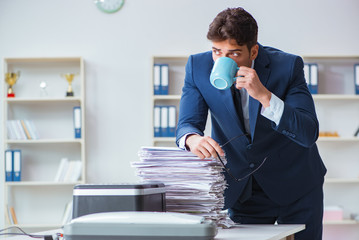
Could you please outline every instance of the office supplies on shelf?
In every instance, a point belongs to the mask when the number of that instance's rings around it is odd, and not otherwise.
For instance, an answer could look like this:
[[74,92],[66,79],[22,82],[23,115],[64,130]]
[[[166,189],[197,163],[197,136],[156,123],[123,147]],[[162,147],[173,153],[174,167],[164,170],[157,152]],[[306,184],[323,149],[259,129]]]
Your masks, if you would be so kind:
[[39,135],[37,130],[32,120],[8,120],[7,123],[7,135],[8,139],[13,140],[24,140],[29,139],[27,140],[35,139],[39,139]]
[[154,137],[175,137],[175,131],[177,122],[176,119],[176,106],[172,105],[155,105],[154,108]]
[[70,161],[66,158],[62,158],[59,165],[57,172],[54,179],[55,182],[75,182],[79,180],[81,176],[82,166],[82,162],[79,160],[74,160]]
[[22,159],[21,154],[21,150],[17,149],[12,151],[13,153],[13,181],[21,181],[21,163]]
[[5,150],[5,180],[9,182],[9,181],[13,181],[13,154],[12,150]]
[[325,206],[324,208],[323,217],[323,221],[342,221],[343,219],[343,208],[339,206]]
[[160,137],[161,135],[161,130],[160,132],[161,126],[161,107],[156,105],[155,107],[154,105],[154,137]]
[[166,147],[142,147],[139,152],[140,161],[131,163],[132,167],[136,168],[136,174],[144,181],[156,181],[163,182],[166,187],[166,205],[167,211],[174,212],[190,213],[196,215],[202,216],[208,219],[214,220],[218,223],[225,220],[226,215],[221,212],[224,205],[224,199],[223,195],[226,184],[222,171],[222,165],[214,158],[201,159],[190,152],[185,151],[178,148]]
[[153,78],[154,90],[154,95],[160,95],[161,79],[161,66],[158,64],[154,64],[153,74],[154,74]]
[[11,218],[11,222],[14,224],[18,224],[18,220],[16,215],[14,207],[10,207],[9,210]]
[[167,64],[154,64],[153,68],[153,75],[154,95],[168,95],[169,87],[169,65]]
[[161,95],[168,95],[169,85],[169,68],[168,64],[162,64],[161,67]]
[[304,75],[309,89],[312,94],[317,94],[318,92],[318,64],[314,63],[305,63],[304,66]]
[[82,121],[81,118],[81,107],[79,106],[77,106],[73,108],[74,127],[75,137],[76,138],[81,138],[81,124],[82,126],[81,121]]
[[165,188],[163,183],[143,182],[145,183],[124,184],[108,185],[104,184],[100,185],[88,184],[84,184],[75,186],[73,192],[73,219],[87,214],[103,212],[128,211],[166,211],[165,194]]
[[115,240],[124,239],[141,240],[152,239],[165,240],[169,239],[178,240],[209,240],[214,238],[217,233],[216,225],[211,221],[205,220],[204,218],[181,213],[157,212],[109,212],[101,213],[91,214],[74,219],[68,224],[64,225],[64,235],[65,239],[70,240],[101,239]]
[[16,150],[8,149],[6,150],[5,151],[5,180],[8,181],[21,181],[21,150],[17,149]]
[[166,106],[162,106],[161,109],[161,129],[160,127],[161,132],[161,136],[163,137],[167,137],[169,136],[168,129],[168,107]]

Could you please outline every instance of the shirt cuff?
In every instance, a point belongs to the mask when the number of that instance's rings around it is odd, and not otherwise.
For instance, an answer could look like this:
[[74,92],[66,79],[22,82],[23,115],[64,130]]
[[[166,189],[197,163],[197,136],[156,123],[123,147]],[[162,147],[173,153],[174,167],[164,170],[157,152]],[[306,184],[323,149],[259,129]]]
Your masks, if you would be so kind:
[[266,108],[262,107],[261,111],[261,115],[272,121],[278,126],[282,116],[284,109],[284,103],[282,100],[272,93],[271,95],[270,106]]
[[196,133],[188,133],[186,134],[179,139],[178,143],[178,147],[184,150],[189,151],[190,151],[185,145],[186,140],[187,136],[195,134],[198,134]]

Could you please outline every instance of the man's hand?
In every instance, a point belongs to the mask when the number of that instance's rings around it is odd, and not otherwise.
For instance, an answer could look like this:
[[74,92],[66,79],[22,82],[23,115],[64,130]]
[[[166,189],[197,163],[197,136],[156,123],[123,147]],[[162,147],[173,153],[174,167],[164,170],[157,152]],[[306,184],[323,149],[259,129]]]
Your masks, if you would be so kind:
[[186,142],[186,145],[190,150],[193,154],[197,155],[201,159],[213,157],[217,157],[217,151],[220,156],[224,156],[224,152],[218,143],[210,137],[208,136],[203,136],[205,137],[195,134],[187,136]]
[[270,105],[271,93],[261,82],[255,70],[254,69],[243,66],[241,66],[238,71],[237,73],[236,88],[240,90],[240,89],[245,88],[250,96],[257,100],[261,103],[264,108],[268,107]]

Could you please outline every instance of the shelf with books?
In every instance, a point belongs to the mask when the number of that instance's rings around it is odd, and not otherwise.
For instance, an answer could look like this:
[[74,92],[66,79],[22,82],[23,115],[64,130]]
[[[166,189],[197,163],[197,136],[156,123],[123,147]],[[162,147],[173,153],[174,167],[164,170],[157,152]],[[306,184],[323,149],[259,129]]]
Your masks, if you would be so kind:
[[[359,213],[359,207],[357,203],[359,200],[359,139],[358,135],[359,121],[359,107],[358,76],[356,67],[359,62],[359,56],[303,56],[305,64],[313,64],[318,68],[314,69],[314,81],[317,85],[317,93],[311,91],[314,101],[319,122],[320,137],[317,142],[318,148],[327,170],[324,187],[324,206],[340,206],[343,215],[342,220],[334,221],[324,221],[325,226],[337,227],[339,228],[344,225],[350,225],[357,224],[357,221],[351,219],[350,215]],[[308,66],[305,71],[307,82],[309,85],[308,76],[313,76],[308,71]],[[354,228],[349,231],[359,231]],[[309,86],[310,90],[314,89]]]
[[186,56],[153,56],[152,58],[151,65],[153,70],[152,73],[152,105],[153,112],[152,119],[152,127],[153,131],[152,136],[152,146],[175,146],[175,129],[177,124],[179,104],[180,98],[185,76],[185,67],[188,57]]
[[[74,184],[85,183],[86,179],[85,171],[86,167],[85,146],[85,95],[84,62],[81,57],[56,57],[52,58],[4,58],[4,73],[17,73],[9,76],[20,76],[12,87],[13,94],[8,93],[9,81],[3,83],[3,150],[19,150],[21,154],[21,181],[5,181],[1,179],[0,183],[5,190],[2,207],[0,205],[0,212],[4,212],[7,204],[13,206],[19,216],[19,224],[26,226],[34,226],[38,229],[47,230],[49,225],[61,225],[61,212],[66,204],[72,199],[72,191]],[[66,158],[73,162],[78,162],[80,165],[65,169],[66,181],[54,179],[59,171],[61,159]],[[4,225],[4,219],[0,219],[0,226]],[[46,204],[43,199],[47,199],[51,204]],[[73,173],[76,179],[69,177]],[[8,221],[4,226],[9,226]],[[76,174],[72,172],[76,168]],[[2,166],[1,170],[6,171]]]

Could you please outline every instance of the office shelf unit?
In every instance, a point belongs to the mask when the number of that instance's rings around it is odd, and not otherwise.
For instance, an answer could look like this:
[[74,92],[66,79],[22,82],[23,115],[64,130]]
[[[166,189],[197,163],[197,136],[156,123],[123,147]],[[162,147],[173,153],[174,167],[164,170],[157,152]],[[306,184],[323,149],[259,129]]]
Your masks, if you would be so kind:
[[[155,95],[153,87],[151,88],[152,102],[152,109],[157,105],[163,106],[164,105],[172,105],[176,106],[176,124],[178,120],[179,103],[181,96],[182,87],[184,82],[185,74],[185,66],[187,62],[188,56],[153,56],[151,60],[152,74],[152,87],[154,84],[154,64],[168,64],[168,95]],[[152,136],[152,146],[175,146],[175,137],[155,137],[154,132],[154,125],[155,127],[154,119],[154,115],[152,110],[152,126],[153,131]]]
[[[350,214],[359,214],[359,137],[353,136],[359,127],[359,95],[355,95],[354,65],[359,63],[359,56],[305,56],[303,58],[306,63],[314,63],[318,64],[318,94],[313,94],[314,99],[321,132],[339,133],[337,137],[319,137],[317,142],[320,153],[328,171],[326,177],[324,185],[324,202],[325,206],[331,206],[335,205],[343,208],[344,221],[336,221],[324,222],[324,236],[332,231],[332,229],[339,229],[345,227],[345,231],[351,236],[359,236],[358,222],[350,218]],[[341,238],[347,238],[342,235]]]
[[[3,150],[12,149],[20,149],[22,158],[21,163],[21,181],[6,181],[3,177],[0,182],[3,186],[4,192],[1,207],[5,214],[10,207],[14,208],[18,222],[17,226],[21,227],[30,232],[42,231],[61,227],[66,206],[72,199],[72,193],[74,185],[85,182],[86,159],[85,154],[85,96],[84,63],[82,57],[55,57],[53,58],[4,58],[4,73],[20,71],[20,77],[14,86],[15,98],[7,97],[7,84],[3,80],[3,87],[4,91],[2,96],[3,102]],[[11,120],[29,120],[33,122],[38,134],[39,138],[15,139],[9,137],[7,123]],[[78,180],[61,182],[56,182],[55,178],[62,158],[66,158],[70,161],[81,161],[81,176]],[[74,127],[74,107],[81,107],[81,138],[75,138]],[[69,85],[67,81],[61,74],[76,73],[72,85],[74,96],[65,97]],[[13,225],[8,217],[4,217],[5,227]],[[3,160],[0,165],[4,166]]]

